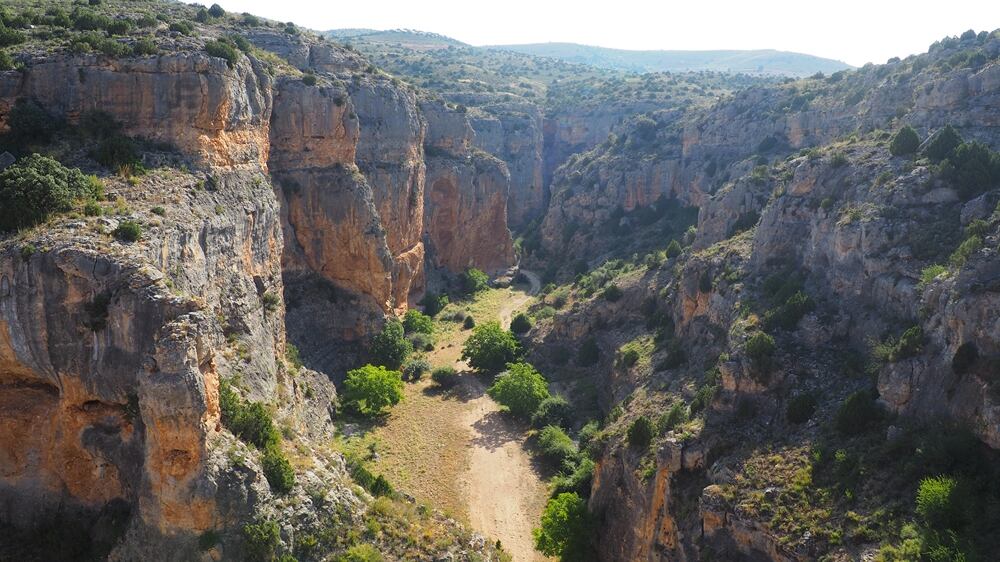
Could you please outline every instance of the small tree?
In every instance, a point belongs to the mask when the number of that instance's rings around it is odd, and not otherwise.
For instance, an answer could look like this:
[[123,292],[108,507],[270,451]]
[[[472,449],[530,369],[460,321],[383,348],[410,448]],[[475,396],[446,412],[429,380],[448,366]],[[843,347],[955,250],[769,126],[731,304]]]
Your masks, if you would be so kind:
[[573,411],[569,402],[564,398],[560,396],[551,396],[541,402],[532,416],[531,422],[533,427],[539,428],[551,425],[567,428],[572,423]]
[[224,9],[218,4],[212,4],[208,10],[209,15],[215,18],[219,18],[223,17],[226,13]]
[[445,295],[441,295],[432,292],[428,292],[419,303],[424,309],[425,314],[431,317],[436,316],[449,302],[449,298]]
[[591,524],[585,500],[575,493],[562,493],[550,499],[542,515],[541,527],[533,530],[535,548],[547,556],[557,556],[565,562],[588,560],[590,530]]
[[290,491],[295,484],[294,472],[289,462],[283,453],[277,445],[272,445],[266,449],[261,461],[264,474],[272,490],[280,494],[284,494]]
[[511,331],[515,334],[523,334],[527,332],[531,329],[532,325],[530,318],[525,313],[519,313],[512,319],[510,327]]
[[349,371],[344,386],[345,403],[352,405],[362,415],[378,415],[386,408],[397,404],[403,397],[403,382],[399,371],[392,371],[380,366],[369,365]]
[[967,522],[966,511],[968,504],[967,498],[961,498],[961,488],[954,478],[943,476],[924,478],[920,483],[916,498],[916,511],[928,527],[935,530],[958,530]]
[[563,429],[557,426],[549,425],[542,428],[538,435],[538,447],[542,455],[553,464],[557,466],[575,465],[578,455],[578,451],[576,445]]
[[627,434],[628,442],[630,446],[643,450],[649,447],[654,434],[654,427],[652,422],[644,415],[638,418],[629,426]]
[[424,374],[430,370],[430,363],[424,359],[414,359],[407,361],[402,370],[402,374],[405,379],[412,381],[418,381],[422,378]]
[[906,125],[897,132],[893,137],[890,144],[890,153],[894,156],[901,156],[915,153],[919,147],[920,139],[916,131],[911,126]]
[[882,419],[882,412],[871,393],[866,391],[858,391],[849,396],[840,407],[835,417],[835,426],[837,430],[846,435],[857,435],[871,428]]
[[371,344],[371,355],[375,362],[390,369],[398,369],[413,350],[412,345],[405,337],[403,325],[397,319],[390,319],[385,324],[381,332],[374,337]]
[[404,330],[407,334],[414,333],[420,333],[429,334],[433,333],[434,326],[431,317],[414,309],[409,309],[404,316],[403,323]]
[[670,241],[670,243],[665,250],[665,254],[667,258],[673,258],[679,256],[682,252],[682,248],[679,243],[676,239]]
[[745,346],[745,350],[755,368],[763,370],[769,368],[771,360],[775,350],[775,343],[773,337],[763,332],[756,332],[746,340]]
[[962,138],[959,134],[951,125],[947,125],[934,135],[924,150],[924,155],[933,161],[938,162],[950,157],[953,151],[963,142]]
[[99,184],[92,182],[77,168],[67,168],[55,160],[35,154],[24,158],[0,172],[0,231],[10,231],[33,226],[47,220],[52,213],[70,211],[77,199],[92,199],[97,197]]
[[487,275],[481,270],[474,268],[469,268],[464,271],[460,277],[461,286],[464,293],[470,295],[487,289],[489,280]]
[[550,396],[545,378],[528,363],[514,363],[507,366],[509,371],[499,376],[487,392],[489,396],[508,409],[516,416],[527,419],[536,411],[541,403]]
[[519,346],[517,340],[510,331],[502,329],[497,321],[483,324],[474,328],[473,332],[463,345],[462,359],[468,361],[470,366],[477,370],[488,373],[496,373],[502,370],[504,366],[516,360],[519,355]]

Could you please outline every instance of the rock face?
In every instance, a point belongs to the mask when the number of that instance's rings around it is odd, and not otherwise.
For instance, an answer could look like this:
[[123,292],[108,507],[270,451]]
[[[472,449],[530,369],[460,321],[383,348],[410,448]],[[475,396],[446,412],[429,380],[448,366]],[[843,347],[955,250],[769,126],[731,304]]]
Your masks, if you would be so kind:
[[0,79],[0,120],[18,97],[32,98],[51,111],[73,121],[86,111],[103,110],[117,117],[128,134],[171,144],[205,164],[220,166],[263,165],[267,157],[268,143],[266,128],[271,102],[271,78],[253,59],[243,57],[233,69],[228,68],[224,60],[198,52],[137,59],[111,59],[91,55],[55,58],[32,64],[31,71],[23,75],[4,72]]
[[[642,458],[619,437],[610,438],[597,461],[589,506],[599,523],[596,545],[601,560],[695,560],[713,556],[723,559],[800,560],[865,556],[879,545],[861,545],[862,554],[780,526],[773,514],[752,508],[787,493],[788,488],[750,487],[742,497],[736,492],[752,478],[740,442],[751,442],[779,453],[790,444],[814,444],[846,396],[857,390],[875,391],[861,374],[850,376],[847,357],[876,357],[873,339],[891,342],[910,326],[920,328],[920,349],[905,357],[881,360],[876,371],[878,401],[908,424],[943,418],[960,423],[992,449],[1000,448],[995,376],[1000,353],[997,186],[987,186],[968,201],[925,160],[890,156],[890,133],[909,123],[924,140],[948,123],[956,127],[964,138],[1000,148],[997,105],[1000,42],[995,35],[964,40],[963,49],[982,49],[987,59],[969,67],[942,70],[934,62],[957,55],[953,48],[811,84],[751,89],[709,108],[678,114],[665,111],[623,125],[616,139],[574,159],[554,173],[551,203],[542,227],[543,260],[559,256],[565,269],[578,257],[616,256],[603,228],[624,227],[634,239],[650,234],[639,218],[652,201],[668,196],[701,209],[690,249],[661,265],[647,260],[648,271],[611,276],[624,290],[624,311],[580,296],[582,281],[550,327],[534,328],[532,360],[553,371],[596,380],[602,409],[623,416],[609,432],[621,437],[639,412],[655,420],[679,397],[694,408],[695,390],[711,385],[715,397],[699,421],[705,425],[679,444],[677,431],[656,441],[656,453]],[[766,305],[755,309],[770,278],[783,279],[796,275],[817,309],[789,329],[768,325]],[[685,360],[672,362],[668,345],[653,350],[652,367],[624,368],[611,354],[640,333],[637,310],[644,310],[646,325],[659,325],[658,337],[680,343]],[[778,341],[773,369],[763,375],[744,349],[747,335],[764,329]],[[590,340],[601,350],[601,360],[588,369],[543,360]],[[784,419],[790,396],[802,393],[823,397],[814,418],[800,428]],[[970,235],[972,224],[983,244],[960,265],[948,256]],[[946,274],[922,279],[922,270],[933,264],[946,264]]]
[[475,135],[464,113],[447,109],[442,103],[428,102],[420,106],[428,121],[427,154],[427,189],[425,197],[425,229],[429,252],[429,263],[456,273],[474,266],[489,273],[501,272],[515,263],[511,235],[507,227],[507,207],[510,175],[503,161],[471,146]]
[[543,176],[543,155],[544,151],[543,120],[540,110],[536,106],[523,104],[499,104],[486,107],[488,112],[470,117],[471,126],[475,131],[474,143],[476,147],[496,156],[505,162],[510,174],[510,192],[507,204],[508,223],[512,230],[522,231],[543,217],[548,201],[548,192]]

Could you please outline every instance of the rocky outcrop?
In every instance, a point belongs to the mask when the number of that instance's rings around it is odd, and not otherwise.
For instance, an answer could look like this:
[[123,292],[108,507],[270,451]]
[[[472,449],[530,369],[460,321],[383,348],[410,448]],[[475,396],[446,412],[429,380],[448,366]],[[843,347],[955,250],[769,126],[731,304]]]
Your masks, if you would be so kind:
[[540,110],[533,105],[521,104],[497,104],[485,107],[483,113],[470,116],[470,121],[475,133],[474,141],[475,146],[503,160],[510,174],[510,191],[507,201],[507,217],[510,228],[515,231],[522,231],[543,217],[548,201],[548,192],[543,177],[543,121]]
[[428,121],[427,150],[427,190],[425,198],[425,225],[429,262],[434,266],[458,273],[473,266],[489,273],[496,273],[505,270],[515,263],[510,231],[507,226],[507,207],[510,175],[502,161],[472,146],[475,134],[464,113],[449,109],[439,102],[425,102],[421,108]]
[[0,73],[0,124],[16,98],[36,99],[42,106],[72,122],[88,111],[102,110],[116,117],[128,134],[171,144],[203,164],[219,166],[251,165],[260,166],[265,163],[268,151],[267,124],[271,103],[271,78],[255,60],[243,56],[231,70],[224,60],[201,53],[180,53],[163,56],[134,59],[115,59],[94,55],[59,57],[33,62],[29,73]]
[[424,252],[422,237],[423,232],[425,167],[423,160],[423,146],[426,124],[420,113],[414,93],[384,77],[365,77],[357,76],[348,86],[361,129],[356,155],[357,165],[371,186],[374,204],[381,218],[389,251],[393,258],[392,281],[392,294],[396,311],[405,311],[409,295],[422,289]]

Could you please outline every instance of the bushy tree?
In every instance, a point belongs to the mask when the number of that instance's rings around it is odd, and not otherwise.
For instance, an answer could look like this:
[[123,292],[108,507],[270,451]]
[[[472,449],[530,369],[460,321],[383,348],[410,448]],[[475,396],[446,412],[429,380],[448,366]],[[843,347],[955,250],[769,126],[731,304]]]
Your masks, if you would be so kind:
[[280,494],[290,492],[295,482],[294,472],[288,460],[277,445],[272,445],[266,449],[261,461],[264,474],[272,490]]
[[560,467],[568,465],[573,466],[578,455],[577,447],[573,441],[561,427],[550,425],[542,428],[538,435],[538,448],[542,455],[553,464]]
[[920,139],[916,131],[911,126],[907,125],[898,131],[893,137],[890,144],[890,153],[894,156],[901,156],[915,153],[919,147]]
[[475,268],[468,268],[460,276],[460,281],[463,293],[470,295],[488,289],[488,285],[489,277],[482,271]]
[[430,370],[430,363],[424,359],[411,359],[405,363],[402,369],[402,375],[407,380],[414,381],[418,381],[422,378],[424,374]]
[[412,345],[405,337],[403,325],[399,320],[391,319],[385,323],[382,329],[372,340],[370,350],[374,362],[390,369],[398,369],[413,350]]
[[441,295],[428,291],[419,303],[419,304],[424,307],[424,313],[431,317],[435,316],[449,303],[449,299],[447,295]]
[[968,504],[967,498],[962,498],[960,485],[954,478],[945,476],[923,478],[919,486],[916,497],[916,512],[929,528],[937,530],[958,530],[967,522],[966,511]]
[[665,251],[666,258],[673,258],[679,256],[683,251],[678,241],[675,239],[670,242]]
[[218,4],[212,4],[208,10],[209,15],[215,18],[219,18],[223,17],[226,13],[224,9]]
[[837,430],[846,435],[857,435],[871,428],[882,419],[882,412],[871,393],[867,391],[859,391],[850,395],[841,406],[835,416],[835,426]]
[[7,123],[9,130],[7,134],[10,141],[16,144],[47,143],[62,126],[63,122],[51,114],[35,101],[31,100],[19,99],[11,109],[7,117]]
[[377,415],[382,413],[385,408],[395,405],[403,398],[403,382],[400,373],[381,366],[374,366],[369,364],[357,369],[348,371],[344,386],[344,398],[346,403],[352,406],[355,410],[364,415]]
[[205,43],[204,49],[210,56],[225,59],[229,68],[233,68],[242,56],[235,46],[226,41],[220,40],[212,40]]
[[755,368],[763,370],[769,368],[771,359],[775,351],[775,343],[773,337],[763,332],[756,332],[745,341],[745,350]]
[[654,435],[654,427],[652,422],[647,417],[643,415],[634,420],[628,429],[627,436],[629,445],[642,450],[648,448]]
[[75,168],[67,168],[55,160],[33,153],[0,172],[0,231],[10,231],[33,226],[47,220],[52,213],[70,211],[75,201],[97,198],[100,194],[100,184],[92,180]]
[[462,359],[468,361],[469,365],[476,370],[488,373],[496,373],[500,371],[508,364],[516,360],[519,355],[519,346],[517,340],[510,331],[502,329],[499,323],[494,321],[486,323],[476,327],[463,346]]
[[977,142],[961,143],[951,154],[946,162],[942,164],[942,172],[945,178],[952,181],[963,199],[971,199],[986,190],[1000,183],[1000,156],[984,144]]
[[947,125],[934,135],[924,150],[924,155],[933,161],[938,162],[948,158],[957,147],[963,142],[962,138],[958,133],[951,125]]
[[532,325],[530,318],[525,313],[519,313],[514,316],[511,322],[510,329],[515,334],[523,334],[527,332],[531,329]]
[[404,314],[403,323],[404,330],[407,334],[412,333],[418,333],[431,334],[434,330],[433,321],[430,316],[424,314],[414,309],[410,309]]
[[548,501],[542,516],[540,528],[533,529],[535,548],[547,556],[558,556],[564,562],[578,562],[590,559],[589,542],[591,523],[585,500],[575,493],[562,493]]
[[516,416],[527,419],[535,412],[543,401],[550,396],[548,391],[547,380],[529,363],[509,363],[507,371],[499,376],[487,392],[489,396],[508,409]]
[[541,402],[532,416],[531,422],[533,427],[539,428],[551,425],[567,428],[572,423],[573,413],[572,407],[568,401],[561,396],[551,396]]

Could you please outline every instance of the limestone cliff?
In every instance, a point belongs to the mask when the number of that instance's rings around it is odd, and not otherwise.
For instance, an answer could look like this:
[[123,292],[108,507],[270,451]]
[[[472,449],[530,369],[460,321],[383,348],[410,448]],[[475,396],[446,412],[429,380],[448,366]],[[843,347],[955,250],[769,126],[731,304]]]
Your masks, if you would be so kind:
[[507,208],[510,174],[502,161],[472,146],[475,134],[464,113],[449,109],[439,102],[425,102],[421,108],[428,121],[427,154],[427,190],[425,200],[425,227],[430,263],[457,274],[472,266],[490,273],[499,273],[515,263],[510,232],[507,227]]

